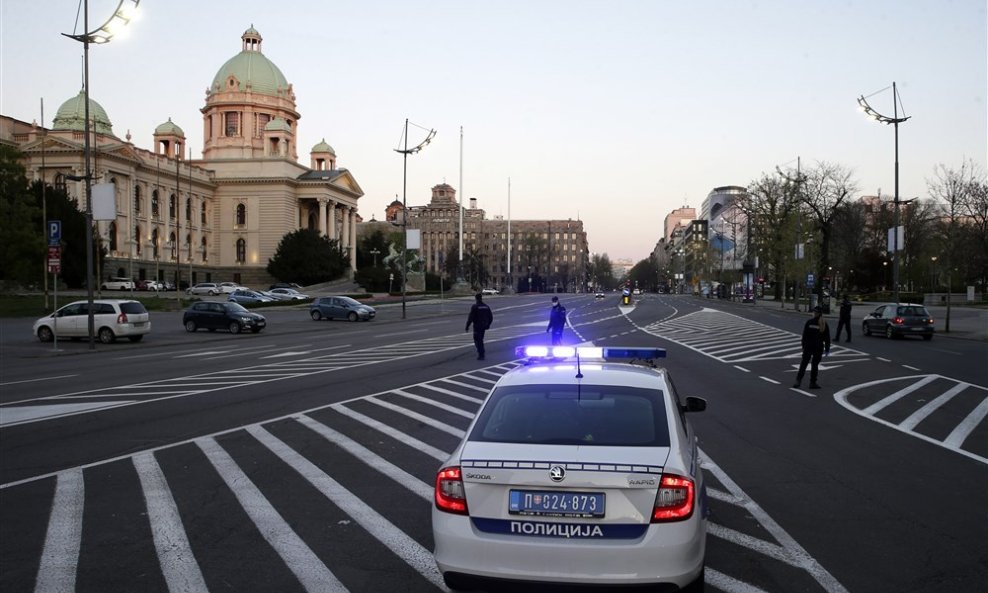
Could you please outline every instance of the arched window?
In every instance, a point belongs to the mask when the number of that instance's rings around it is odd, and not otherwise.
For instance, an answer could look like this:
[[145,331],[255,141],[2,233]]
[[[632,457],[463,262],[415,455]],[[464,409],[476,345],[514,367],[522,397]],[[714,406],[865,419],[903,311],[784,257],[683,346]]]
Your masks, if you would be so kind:
[[136,254],[139,258],[142,252],[142,248],[141,237],[142,239],[141,226],[137,225],[134,230],[135,234],[134,234],[136,246]]
[[160,210],[159,195],[157,190],[152,191],[151,210],[151,214],[154,219],[159,219],[160,215]]
[[112,252],[117,251],[117,229],[116,222],[114,221],[109,224],[108,229],[108,234],[109,250]]
[[246,225],[246,208],[244,204],[238,204],[236,208],[236,225],[241,226]]
[[187,222],[191,223],[192,219],[192,202],[191,198],[187,198],[185,206],[185,216]]
[[207,241],[206,237],[202,237],[201,242],[201,259],[203,263],[207,262]]
[[236,261],[239,263],[244,263],[246,260],[246,242],[243,238],[239,238],[236,243]]
[[203,226],[207,225],[207,207],[206,202],[202,202],[200,210],[200,221]]
[[175,218],[176,214],[176,197],[173,193],[169,198],[169,207],[168,209],[170,218]]
[[160,249],[159,251],[160,244],[159,233],[158,229],[153,229],[151,239],[152,255],[154,259],[158,259],[160,256]]
[[133,206],[135,215],[140,215],[142,211],[141,198],[141,190],[139,185],[135,184],[134,193],[134,202]]
[[176,240],[176,236],[174,232],[169,233],[169,239],[168,244],[170,248],[170,258],[174,259],[176,256],[177,244]]

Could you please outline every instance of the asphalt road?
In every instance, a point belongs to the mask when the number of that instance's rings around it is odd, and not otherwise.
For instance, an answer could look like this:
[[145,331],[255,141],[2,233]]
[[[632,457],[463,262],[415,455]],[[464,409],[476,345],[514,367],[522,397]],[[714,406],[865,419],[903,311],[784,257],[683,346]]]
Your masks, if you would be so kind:
[[[470,335],[462,330],[471,299],[410,303],[404,320],[399,306],[381,307],[372,323],[312,322],[303,309],[265,311],[270,326],[261,334],[185,333],[178,313],[152,313],[153,332],[143,342],[90,346],[84,342],[41,344],[30,336],[31,320],[2,320],[0,328],[0,591],[432,591],[443,588],[431,560],[430,506],[434,472],[457,441],[492,382],[516,364],[512,349],[519,343],[545,340],[548,297],[502,296],[488,299],[496,314],[484,362],[476,362]],[[853,342],[835,344],[820,376],[820,391],[791,389],[803,316],[787,311],[679,296],[646,295],[628,309],[609,298],[568,295],[568,342],[665,346],[680,394],[706,397],[709,410],[694,416],[712,496],[707,581],[711,590],[741,593],[787,591],[979,591],[988,580],[988,420],[988,342],[937,337],[931,342],[855,337]]]

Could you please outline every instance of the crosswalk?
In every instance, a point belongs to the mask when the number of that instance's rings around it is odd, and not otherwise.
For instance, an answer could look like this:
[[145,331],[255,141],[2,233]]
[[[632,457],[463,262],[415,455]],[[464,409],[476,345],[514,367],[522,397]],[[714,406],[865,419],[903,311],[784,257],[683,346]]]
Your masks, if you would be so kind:
[[[0,555],[17,561],[18,570],[0,573],[0,589],[47,592],[130,590],[181,592],[235,591],[426,591],[446,590],[432,559],[429,520],[435,471],[461,437],[490,387],[517,363],[510,362],[373,394],[158,448],[1,486],[6,508],[32,509],[3,521],[23,537],[0,540]],[[732,593],[773,591],[773,582],[799,586],[799,590],[842,593],[846,590],[803,549],[712,460],[703,455],[712,512],[708,550],[708,558],[745,558],[739,564],[707,566],[709,588]],[[748,562],[757,562],[767,573],[787,575],[760,583],[745,582],[739,575]],[[120,526],[127,536],[110,537],[112,525]],[[134,581],[123,588],[108,585]]]
[[[646,325],[643,330],[649,333],[681,345],[722,362],[732,364],[757,361],[799,358],[801,354],[800,335],[715,309],[705,308],[699,311],[670,319],[663,320]],[[831,349],[831,358],[868,357],[866,353],[833,343]]]
[[834,397],[844,407],[862,416],[918,438],[988,464],[988,394],[988,388],[936,374],[927,374],[883,379],[856,385],[838,392]]
[[[297,355],[249,366],[159,380],[111,386],[99,389],[60,394],[0,406],[0,428],[149,402],[204,394],[218,390],[233,389],[369,365],[392,362],[396,360],[454,350],[473,346],[472,337],[466,332],[366,348],[312,355]],[[532,332],[533,324],[520,324],[490,329],[486,336],[486,343],[517,339]],[[222,351],[210,350],[196,353],[201,356],[216,356],[226,354]],[[177,358],[186,358],[197,354],[183,353],[173,355]]]

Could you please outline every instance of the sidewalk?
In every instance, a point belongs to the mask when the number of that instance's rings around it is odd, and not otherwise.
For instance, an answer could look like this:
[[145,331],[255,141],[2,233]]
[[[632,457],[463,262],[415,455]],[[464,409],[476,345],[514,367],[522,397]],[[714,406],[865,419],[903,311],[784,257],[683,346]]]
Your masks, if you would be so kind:
[[[946,324],[947,306],[926,306],[933,317],[937,337],[944,337],[983,341],[988,341],[988,308],[952,305],[950,309],[950,333],[946,332]],[[800,311],[794,310],[794,303],[788,300],[784,304],[769,297],[757,300],[754,306],[788,313],[794,315],[807,316],[806,303],[801,303]],[[852,302],[852,327],[860,330],[860,323],[864,316],[885,302]],[[827,313],[823,316],[832,320],[835,327],[838,316],[837,311],[832,309],[831,313]],[[734,302],[739,307],[749,307],[753,304]],[[730,301],[713,299],[718,302],[725,303]]]

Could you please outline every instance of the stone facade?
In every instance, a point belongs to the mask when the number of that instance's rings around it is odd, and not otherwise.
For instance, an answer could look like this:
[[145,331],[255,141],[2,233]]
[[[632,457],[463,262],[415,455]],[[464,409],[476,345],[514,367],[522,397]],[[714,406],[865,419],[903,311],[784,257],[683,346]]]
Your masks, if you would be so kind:
[[[580,292],[588,290],[585,279],[589,254],[586,234],[581,220],[510,220],[511,246],[511,266],[508,261],[508,221],[499,217],[488,219],[483,209],[477,207],[476,200],[471,200],[470,206],[463,209],[463,244],[464,262],[476,257],[488,272],[487,287],[501,289],[510,286],[517,290],[520,278],[527,278],[532,274],[545,280],[544,290]],[[444,183],[433,187],[430,201],[426,206],[408,206],[408,229],[421,229],[422,247],[419,253],[426,271],[439,274],[445,267],[448,257],[459,257],[459,206],[454,188]],[[401,228],[394,223],[400,223],[402,204],[396,201],[388,206],[385,214],[386,222],[371,221],[360,224],[360,236],[380,230],[387,235]]]
[[[128,132],[124,141],[114,135],[107,113],[90,96],[93,183],[113,183],[116,206],[116,219],[96,223],[109,255],[101,264],[96,277],[123,276],[197,282],[230,280],[260,287],[272,281],[265,268],[284,235],[301,228],[315,229],[349,249],[351,276],[356,264],[357,203],[363,192],[350,171],[336,166],[336,152],[323,140],[312,149],[308,168],[297,162],[296,130],[300,116],[295,107],[295,94],[278,68],[261,53],[261,35],[252,27],[242,35],[242,51],[225,63],[207,89],[203,112],[204,144],[201,160],[190,160],[183,130],[170,119],[155,129],[153,151],[135,147]],[[0,115],[0,142],[13,145],[23,152],[29,180],[42,179],[51,184],[84,173],[84,97],[82,93],[63,104],[49,129]],[[85,210],[85,182],[69,181],[65,187]]]

